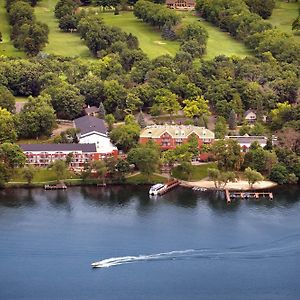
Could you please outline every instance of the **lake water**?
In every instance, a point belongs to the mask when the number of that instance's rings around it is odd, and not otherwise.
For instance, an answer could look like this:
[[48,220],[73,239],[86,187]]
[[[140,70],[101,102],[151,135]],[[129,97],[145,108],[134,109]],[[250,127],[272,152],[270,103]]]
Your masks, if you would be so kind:
[[[227,205],[221,195],[200,192],[179,188],[158,199],[149,199],[147,187],[124,186],[109,188],[71,188],[66,191],[45,191],[41,189],[0,190],[0,299],[157,299],[171,300],[184,299],[250,299],[278,299],[283,300],[300,299],[300,187],[292,187],[274,190],[274,200],[242,201]],[[100,260],[102,268],[91,268],[90,263]]]

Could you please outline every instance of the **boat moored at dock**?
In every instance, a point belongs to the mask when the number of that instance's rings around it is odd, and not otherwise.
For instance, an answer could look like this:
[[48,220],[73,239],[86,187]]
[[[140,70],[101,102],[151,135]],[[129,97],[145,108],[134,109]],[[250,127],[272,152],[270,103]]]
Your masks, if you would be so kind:
[[159,194],[159,191],[165,187],[165,185],[161,183],[157,184],[156,184],[151,187],[149,191],[149,192],[150,195],[154,195],[155,196]]

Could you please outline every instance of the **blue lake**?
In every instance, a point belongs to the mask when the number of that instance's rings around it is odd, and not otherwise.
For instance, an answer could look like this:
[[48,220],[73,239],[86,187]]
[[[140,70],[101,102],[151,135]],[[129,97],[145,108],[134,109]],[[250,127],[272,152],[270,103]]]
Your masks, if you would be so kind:
[[[179,188],[157,199],[149,199],[147,187],[117,186],[110,188],[74,187],[64,191],[45,191],[41,189],[30,189],[0,190],[0,299],[162,299],[166,300],[189,299],[238,299],[278,299],[283,300],[300,299],[300,188],[296,186],[273,190],[274,200],[243,200],[227,205],[222,194],[200,192]],[[103,268],[91,268],[91,262],[100,261]]]

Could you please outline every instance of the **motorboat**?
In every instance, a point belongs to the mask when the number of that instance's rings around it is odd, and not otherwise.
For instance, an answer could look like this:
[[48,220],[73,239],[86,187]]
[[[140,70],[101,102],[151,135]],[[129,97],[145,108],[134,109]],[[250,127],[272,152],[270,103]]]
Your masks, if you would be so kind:
[[155,195],[154,196],[158,195],[160,190],[162,190],[165,186],[164,184],[158,183],[160,184],[156,184],[152,186],[151,187],[149,191],[150,196],[151,195]]

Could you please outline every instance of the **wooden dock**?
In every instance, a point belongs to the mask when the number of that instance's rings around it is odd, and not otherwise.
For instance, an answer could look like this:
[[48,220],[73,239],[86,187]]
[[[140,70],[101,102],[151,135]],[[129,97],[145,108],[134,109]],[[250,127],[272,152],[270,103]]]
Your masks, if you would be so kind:
[[248,199],[252,198],[254,199],[258,199],[262,197],[264,198],[268,198],[271,200],[273,200],[273,193],[271,192],[252,192],[242,191],[244,192],[236,191],[229,191],[227,188],[225,191],[225,195],[227,203],[230,204],[233,199]]
[[47,190],[66,190],[67,188],[67,187],[64,183],[60,183],[56,185],[44,185],[44,189]]
[[160,195],[160,196],[168,192],[172,189],[178,186],[179,184],[180,186],[180,181],[178,180],[173,180],[171,181],[167,183],[166,183],[165,187],[164,187],[158,191],[158,195]]

